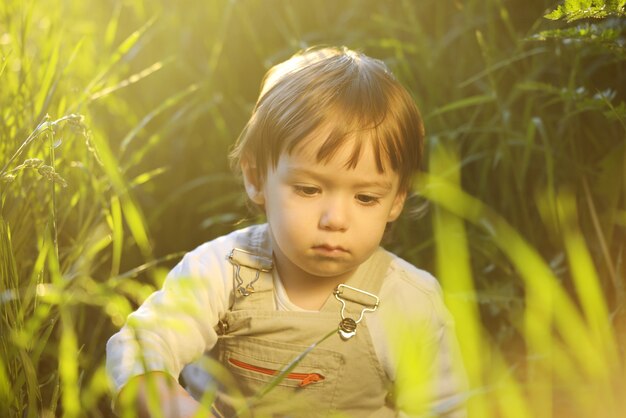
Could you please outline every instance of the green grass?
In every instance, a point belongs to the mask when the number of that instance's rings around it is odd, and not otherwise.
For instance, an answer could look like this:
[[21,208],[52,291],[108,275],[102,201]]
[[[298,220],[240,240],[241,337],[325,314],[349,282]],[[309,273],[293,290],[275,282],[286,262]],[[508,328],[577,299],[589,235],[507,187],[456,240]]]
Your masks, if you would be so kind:
[[[626,35],[622,1],[598,10],[598,2],[569,1],[560,9],[557,2],[509,0],[450,2],[433,0],[296,2],[285,0],[208,1],[202,2],[8,0],[0,8],[0,416],[111,416],[104,368],[104,344],[134,308],[158,286],[182,252],[251,220],[236,178],[229,172],[226,153],[248,118],[264,70],[302,47],[318,44],[344,44],[385,60],[414,96],[423,113],[428,134],[426,173],[418,179],[407,213],[399,220],[388,248],[437,275],[446,291],[447,304],[454,315],[471,384],[470,410],[475,417],[617,417],[624,410],[626,305],[624,251],[626,219],[626,58],[620,44]],[[577,18],[609,10],[613,17]],[[421,217],[412,215],[427,202]]]

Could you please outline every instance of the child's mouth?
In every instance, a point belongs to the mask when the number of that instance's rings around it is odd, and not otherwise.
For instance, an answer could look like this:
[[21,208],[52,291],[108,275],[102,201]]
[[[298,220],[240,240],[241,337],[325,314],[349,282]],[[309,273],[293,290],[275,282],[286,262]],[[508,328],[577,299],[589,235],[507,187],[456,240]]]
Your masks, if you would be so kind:
[[322,245],[317,245],[312,248],[317,252],[327,255],[338,255],[345,254],[349,252],[348,250],[340,246],[337,246],[325,244],[320,244]]

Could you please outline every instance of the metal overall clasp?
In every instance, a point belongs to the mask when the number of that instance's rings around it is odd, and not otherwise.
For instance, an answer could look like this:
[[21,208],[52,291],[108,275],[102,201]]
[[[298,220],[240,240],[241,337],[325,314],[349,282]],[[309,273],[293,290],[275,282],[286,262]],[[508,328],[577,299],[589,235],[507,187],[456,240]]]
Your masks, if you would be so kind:
[[[340,284],[335,289],[333,293],[336,299],[340,301],[342,305],[341,312],[341,319],[338,331],[343,341],[347,341],[355,335],[357,326],[361,321],[366,312],[374,312],[377,308],[380,301],[378,296],[360,289],[355,288],[344,284]],[[356,320],[346,315],[346,301],[357,303],[364,306],[360,313],[359,317]],[[350,295],[351,292],[355,294]]]
[[[248,296],[255,291],[254,284],[259,278],[261,273],[270,272],[274,266],[271,258],[264,257],[242,249],[234,248],[229,254],[227,258],[234,268],[233,273],[234,286],[241,295]],[[248,268],[254,271],[254,276],[246,285],[242,273],[242,267]]]

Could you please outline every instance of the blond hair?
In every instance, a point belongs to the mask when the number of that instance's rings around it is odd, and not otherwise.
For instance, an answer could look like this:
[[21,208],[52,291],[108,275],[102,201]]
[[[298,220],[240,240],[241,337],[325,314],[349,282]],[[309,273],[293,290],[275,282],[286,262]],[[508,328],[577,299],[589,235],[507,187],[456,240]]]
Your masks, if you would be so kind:
[[345,166],[353,168],[357,165],[363,145],[371,142],[378,170],[382,172],[388,167],[399,174],[401,191],[408,192],[413,174],[419,169],[423,147],[424,129],[419,111],[408,91],[397,81],[383,62],[346,48],[325,47],[308,49],[271,68],[264,77],[260,95],[251,117],[237,141],[230,155],[233,167],[238,170],[243,160],[255,168],[258,179],[262,182],[270,166],[275,168],[281,153],[291,153],[297,145],[321,128],[331,126],[330,135],[320,140],[316,157],[319,162],[329,161],[348,138],[355,139],[352,153]]

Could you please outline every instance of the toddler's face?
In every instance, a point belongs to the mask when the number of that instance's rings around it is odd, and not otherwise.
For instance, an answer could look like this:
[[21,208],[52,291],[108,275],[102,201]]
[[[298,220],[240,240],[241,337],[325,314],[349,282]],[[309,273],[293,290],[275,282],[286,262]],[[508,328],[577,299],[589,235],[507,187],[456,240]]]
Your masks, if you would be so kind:
[[380,243],[387,223],[395,220],[401,212],[405,195],[398,192],[399,175],[388,168],[383,174],[378,171],[371,146],[365,144],[356,168],[347,168],[345,164],[353,149],[353,141],[347,141],[327,163],[317,163],[315,156],[317,149],[312,143],[318,142],[314,139],[298,147],[291,154],[283,153],[275,169],[269,169],[264,183],[256,195],[251,195],[253,201],[264,206],[271,232],[273,248],[279,274],[283,277],[289,274],[297,274],[301,280],[323,278],[343,281],[376,250]]

